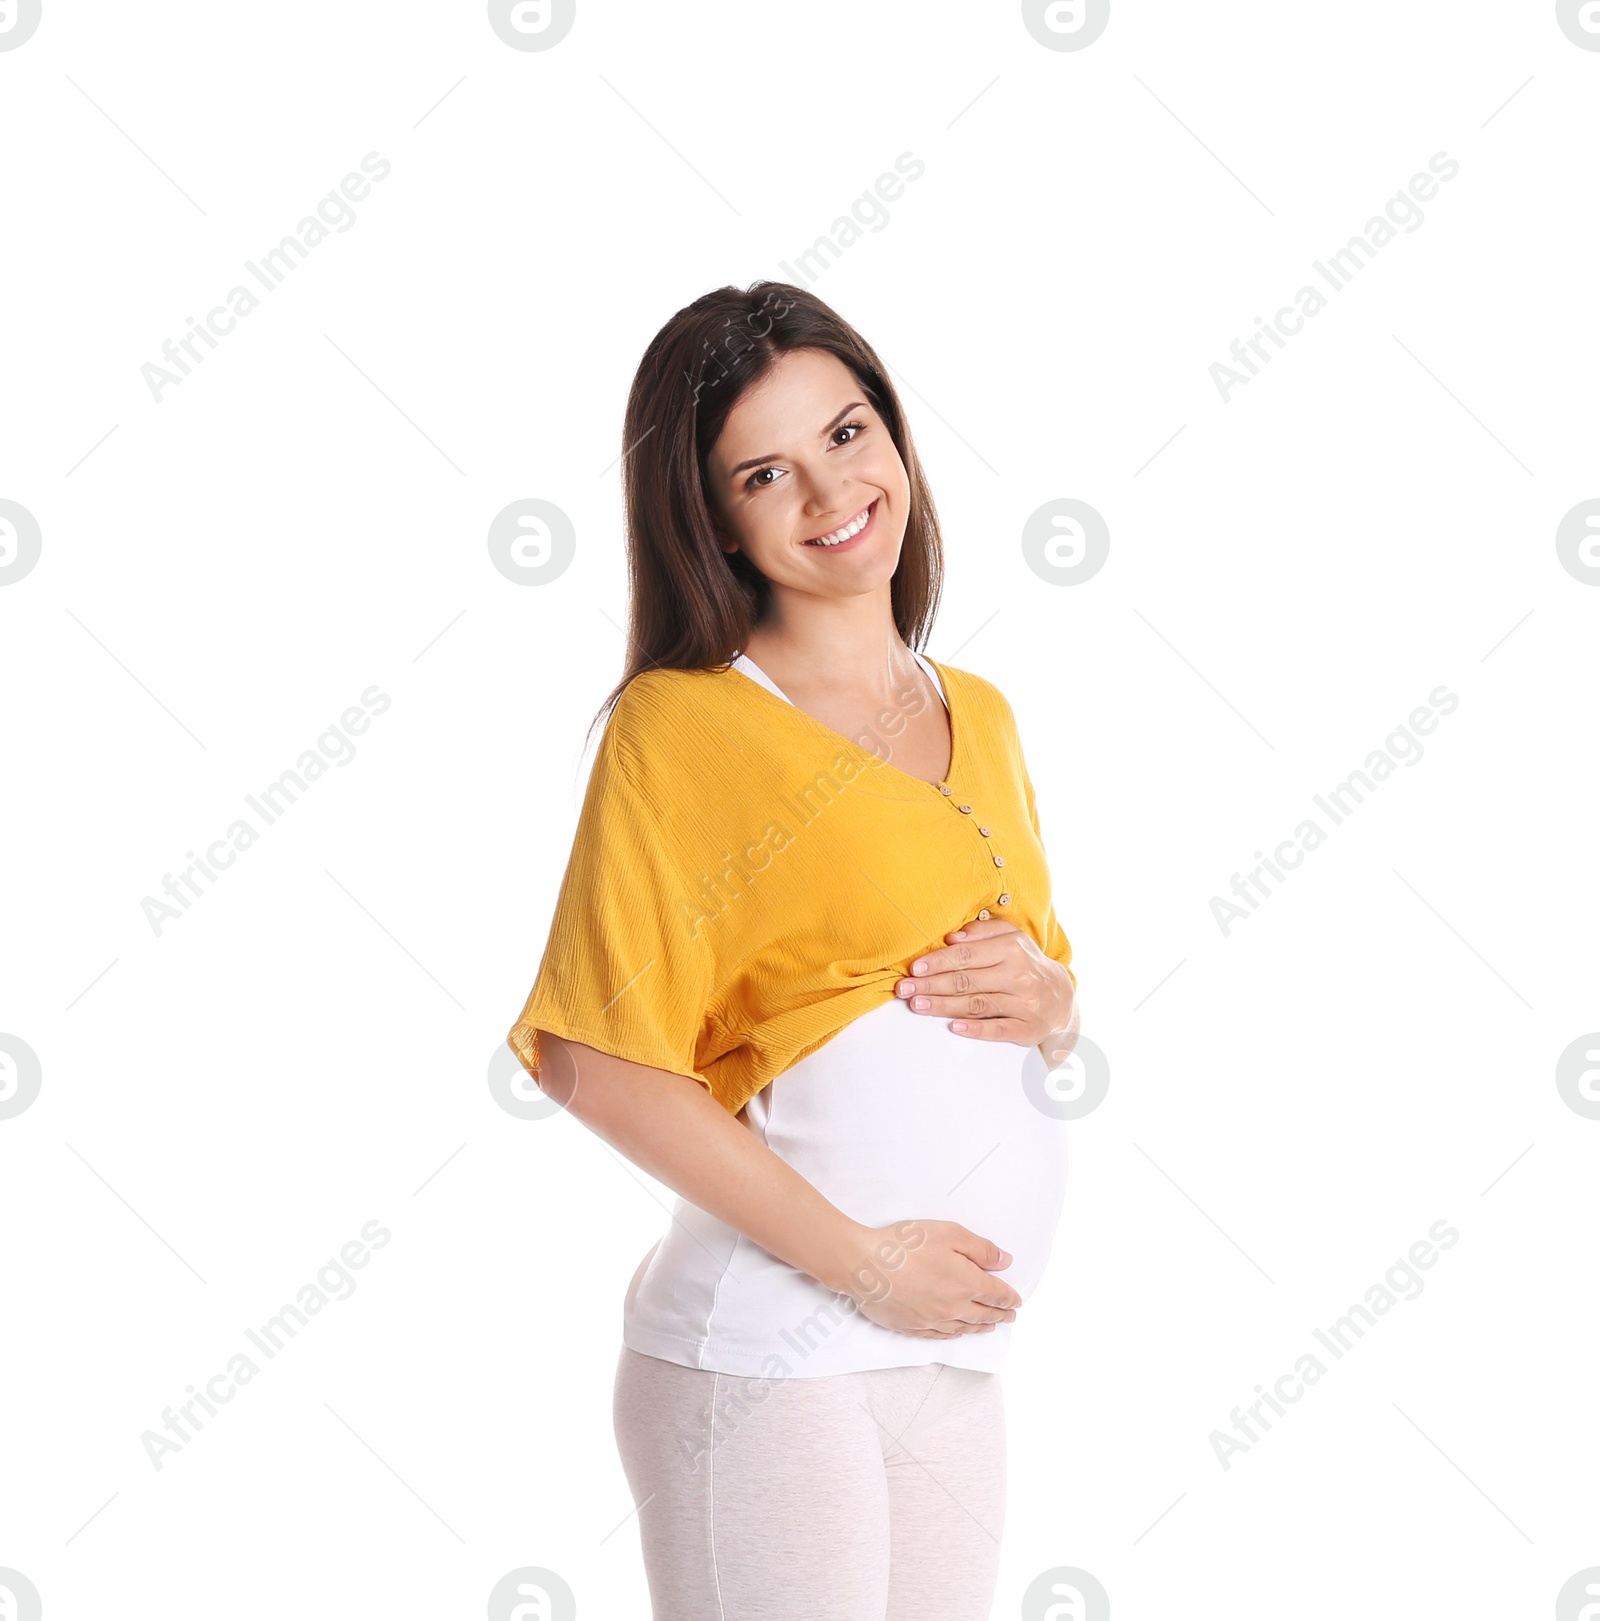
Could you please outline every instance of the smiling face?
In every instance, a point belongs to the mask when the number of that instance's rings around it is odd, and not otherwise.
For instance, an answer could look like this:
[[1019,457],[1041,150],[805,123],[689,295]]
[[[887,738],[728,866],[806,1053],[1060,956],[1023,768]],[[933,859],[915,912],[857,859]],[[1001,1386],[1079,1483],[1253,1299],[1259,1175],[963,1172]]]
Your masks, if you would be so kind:
[[864,389],[847,366],[826,350],[800,349],[780,355],[762,381],[745,392],[733,407],[707,460],[707,482],[724,549],[742,551],[778,593],[787,588],[812,596],[836,597],[887,588],[897,566],[908,520],[910,492],[907,472],[885,422],[866,401]]

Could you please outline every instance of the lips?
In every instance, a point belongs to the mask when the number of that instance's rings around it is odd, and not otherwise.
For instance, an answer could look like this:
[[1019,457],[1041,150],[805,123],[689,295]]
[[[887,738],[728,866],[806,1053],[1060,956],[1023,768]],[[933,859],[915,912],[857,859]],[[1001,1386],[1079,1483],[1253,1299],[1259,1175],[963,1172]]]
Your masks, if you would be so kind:
[[867,515],[864,525],[853,535],[845,540],[824,545],[820,537],[808,540],[802,543],[812,548],[824,551],[841,551],[850,549],[873,530],[879,497],[875,499],[869,505],[846,521],[845,525],[835,526],[840,529],[855,521],[864,513]]

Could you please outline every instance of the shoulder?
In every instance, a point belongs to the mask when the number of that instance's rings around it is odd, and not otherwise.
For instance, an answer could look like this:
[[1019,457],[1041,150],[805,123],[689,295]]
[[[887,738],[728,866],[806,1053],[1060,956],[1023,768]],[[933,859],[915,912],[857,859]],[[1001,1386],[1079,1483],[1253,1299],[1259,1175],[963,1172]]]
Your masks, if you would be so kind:
[[987,717],[990,722],[1014,730],[1016,724],[1014,711],[1001,689],[986,678],[973,672],[932,659],[941,673],[957,690],[969,709]]
[[620,693],[607,720],[602,746],[619,758],[627,775],[637,783],[662,780],[685,763],[698,759],[703,767],[708,736],[713,742],[719,731],[716,709],[722,671],[655,667],[637,673]]
[[630,741],[648,743],[663,733],[671,734],[716,707],[727,690],[727,682],[745,679],[725,666],[709,669],[653,667],[639,672],[628,682],[615,703],[609,723]]

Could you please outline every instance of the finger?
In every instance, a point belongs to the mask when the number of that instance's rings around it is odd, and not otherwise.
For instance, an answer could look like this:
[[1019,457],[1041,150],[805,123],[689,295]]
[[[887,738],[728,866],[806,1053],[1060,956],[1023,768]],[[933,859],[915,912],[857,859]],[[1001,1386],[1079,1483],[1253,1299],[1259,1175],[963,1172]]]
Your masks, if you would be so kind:
[[1005,958],[999,951],[987,951],[980,942],[974,947],[958,949],[972,954],[940,964],[937,955],[930,955],[917,959],[917,964],[927,965],[915,971],[909,970],[895,982],[895,994],[903,996],[928,991],[946,993],[970,987],[970,982],[979,976],[991,979],[1004,978]]
[[906,977],[896,983],[896,994],[906,1000],[921,995],[959,996],[964,995],[1017,995],[1035,989],[1030,977],[1018,973],[1014,965],[1002,960],[970,963],[933,974]]
[[950,981],[954,976],[1017,966],[1013,948],[1001,940],[991,938],[979,941],[970,941],[947,948],[945,953],[926,953],[909,964],[903,977],[921,986],[924,981]]
[[968,955],[975,945],[999,935],[1023,933],[1016,925],[998,919],[976,920],[962,927],[964,938],[960,941],[924,952],[909,965],[909,973],[915,976],[932,973],[959,966],[970,959]]
[[[1031,1035],[1032,1025],[1020,1018],[1003,1016],[980,1018],[973,1018],[963,1015],[952,1020],[948,1026],[951,1032],[966,1039],[1009,1042],[1019,1045],[1035,1045]],[[929,1017],[927,1013],[918,1017]]]
[[974,917],[964,922],[955,930],[946,935],[947,940],[954,934],[959,934],[968,939],[975,939],[1008,932],[1020,932],[1019,927],[1008,920],[991,914],[988,918]]
[[932,994],[920,991],[905,1000],[908,1007],[921,1017],[950,1018],[978,1020],[1009,1018],[1019,1021],[1027,1019],[1037,1011],[1030,999],[1014,991],[995,989],[967,989],[962,991],[945,994]]

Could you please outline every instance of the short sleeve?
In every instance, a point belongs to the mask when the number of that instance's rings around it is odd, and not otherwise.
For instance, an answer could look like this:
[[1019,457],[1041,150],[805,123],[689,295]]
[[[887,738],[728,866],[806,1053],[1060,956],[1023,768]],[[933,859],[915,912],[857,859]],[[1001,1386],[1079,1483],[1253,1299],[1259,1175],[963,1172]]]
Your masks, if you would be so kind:
[[536,1082],[540,1077],[539,1030],[602,1050],[617,1057],[686,1076],[712,1090],[696,1065],[713,989],[713,955],[663,837],[664,808],[639,789],[626,769],[613,718],[598,747],[536,980],[506,1040]]
[[[1076,975],[1071,966],[1072,947],[1057,917],[1053,899],[1048,915],[1045,950],[1046,955],[1066,968],[1075,991],[1078,983]],[[1022,776],[1030,818],[1036,837],[1043,843],[1033,784],[1024,765],[1022,769]]]

